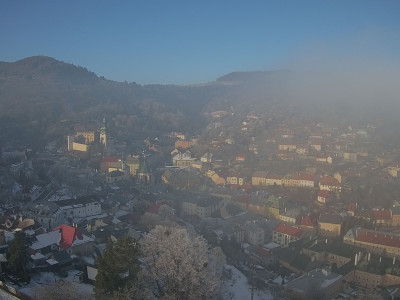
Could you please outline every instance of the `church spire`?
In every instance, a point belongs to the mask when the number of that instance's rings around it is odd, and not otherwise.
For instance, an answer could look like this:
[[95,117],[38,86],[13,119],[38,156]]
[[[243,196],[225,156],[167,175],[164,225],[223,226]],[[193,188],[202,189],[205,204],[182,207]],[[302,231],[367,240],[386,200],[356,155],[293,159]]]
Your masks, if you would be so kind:
[[106,124],[106,119],[107,118],[103,117],[103,124],[101,128],[100,129],[100,143],[104,145],[105,148],[107,145],[107,141]]

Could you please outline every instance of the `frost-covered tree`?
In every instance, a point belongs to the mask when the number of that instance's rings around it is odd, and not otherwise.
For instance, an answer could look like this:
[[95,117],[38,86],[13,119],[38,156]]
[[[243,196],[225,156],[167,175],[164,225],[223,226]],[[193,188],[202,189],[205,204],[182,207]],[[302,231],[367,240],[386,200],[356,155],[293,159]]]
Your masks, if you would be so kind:
[[173,227],[158,226],[141,240],[141,247],[143,267],[142,270],[142,282],[145,283],[145,288],[152,294],[154,298],[165,299],[197,299],[210,298],[218,291],[219,285],[219,279],[216,273],[216,265],[211,258],[213,252],[208,250],[207,242],[200,236],[192,237],[185,228]]
[[91,291],[89,290],[80,289],[79,284],[74,282],[61,280],[54,283],[50,283],[35,287],[32,291],[32,298],[36,300],[52,300],[56,299],[61,300],[79,300],[83,299],[88,300],[94,300],[94,296],[93,296]]

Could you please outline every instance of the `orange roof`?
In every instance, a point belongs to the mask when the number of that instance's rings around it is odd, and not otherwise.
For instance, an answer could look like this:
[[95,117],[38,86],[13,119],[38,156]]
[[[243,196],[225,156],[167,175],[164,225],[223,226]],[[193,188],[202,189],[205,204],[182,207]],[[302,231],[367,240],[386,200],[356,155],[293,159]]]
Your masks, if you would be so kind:
[[400,248],[400,236],[398,235],[386,234],[378,232],[363,230],[358,233],[358,234],[356,238],[357,241],[374,244],[377,244],[385,246]]
[[279,224],[279,225],[275,227],[274,231],[282,233],[288,235],[296,237],[300,237],[303,233],[303,230],[296,227],[289,226],[284,224]]

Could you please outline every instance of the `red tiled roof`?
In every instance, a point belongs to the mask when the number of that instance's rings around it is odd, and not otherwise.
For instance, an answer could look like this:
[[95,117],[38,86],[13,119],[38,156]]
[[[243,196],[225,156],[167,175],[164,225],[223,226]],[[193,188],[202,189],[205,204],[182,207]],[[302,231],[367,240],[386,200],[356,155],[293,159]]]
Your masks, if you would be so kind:
[[113,157],[113,156],[111,157],[104,157],[102,158],[102,162],[118,162],[119,160],[119,158],[117,157]]
[[303,230],[296,227],[289,226],[284,224],[279,224],[279,225],[275,227],[274,231],[282,233],[288,235],[296,237],[300,237],[303,233]]
[[281,180],[283,177],[284,176],[276,174],[270,173],[266,175],[266,179]]
[[400,163],[396,162],[394,162],[390,164],[389,167],[390,168],[400,168]]
[[318,196],[318,197],[327,198],[329,196],[330,192],[331,191],[325,190],[320,190]]
[[271,251],[267,249],[260,246],[256,246],[254,251],[256,252],[254,253],[260,257],[266,257],[270,255],[271,255]]
[[377,244],[385,246],[400,248],[400,235],[385,234],[378,232],[363,230],[358,233],[356,240],[362,242],[366,243]]
[[319,183],[322,185],[339,186],[340,186],[340,183],[334,178],[330,176],[324,176],[320,178]]
[[316,219],[314,219],[307,215],[307,216],[304,217],[299,223],[299,225],[307,227],[315,227],[315,226],[317,223]]
[[158,214],[159,209],[162,204],[163,203],[158,203],[158,202],[154,204],[148,208],[147,212],[154,214]]
[[291,178],[293,180],[299,180],[310,181],[314,181],[314,175],[307,173],[296,173],[298,174],[293,174]]
[[254,187],[250,184],[244,184],[240,187],[244,190],[250,190]]
[[372,213],[374,219],[377,220],[388,220],[392,218],[391,211],[389,210],[383,209],[381,210],[373,210]]
[[65,225],[62,225],[58,227],[53,230],[61,230],[61,236],[60,245],[64,250],[69,248],[72,245],[76,238],[81,239],[79,240],[83,239],[83,236],[81,232],[74,227],[69,226]]
[[357,207],[357,204],[355,203],[350,203],[348,206],[348,211],[351,212],[355,212]]
[[238,202],[243,203],[248,203],[250,200],[250,195],[240,195],[238,198]]

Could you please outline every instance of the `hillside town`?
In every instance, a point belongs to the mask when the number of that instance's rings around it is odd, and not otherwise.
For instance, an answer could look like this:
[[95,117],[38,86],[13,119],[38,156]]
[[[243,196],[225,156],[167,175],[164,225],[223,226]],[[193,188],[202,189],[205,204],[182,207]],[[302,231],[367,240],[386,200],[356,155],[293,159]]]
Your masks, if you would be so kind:
[[138,241],[157,225],[172,224],[192,230],[206,239],[210,245],[220,247],[227,264],[243,273],[251,286],[248,295],[256,291],[265,291],[266,299],[350,299],[367,295],[382,299],[400,297],[400,203],[399,190],[400,146],[383,143],[379,122],[360,126],[344,122],[335,124],[297,119],[279,111],[243,114],[230,110],[216,110],[206,113],[208,124],[205,130],[195,135],[184,131],[166,133],[140,140],[133,137],[128,143],[115,137],[107,126],[114,120],[92,120],[97,126],[77,124],[68,135],[51,140],[42,151],[34,151],[28,146],[6,141],[1,143],[0,187],[1,212],[0,219],[0,259],[2,271],[7,264],[6,250],[17,232],[23,232],[29,239],[29,260],[26,265],[31,281],[2,272],[3,287],[20,296],[31,296],[32,278],[40,278],[41,273],[51,274],[56,278],[70,276],[81,285],[94,285],[97,273],[97,259],[104,251],[108,239],[117,240],[125,234]]

